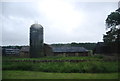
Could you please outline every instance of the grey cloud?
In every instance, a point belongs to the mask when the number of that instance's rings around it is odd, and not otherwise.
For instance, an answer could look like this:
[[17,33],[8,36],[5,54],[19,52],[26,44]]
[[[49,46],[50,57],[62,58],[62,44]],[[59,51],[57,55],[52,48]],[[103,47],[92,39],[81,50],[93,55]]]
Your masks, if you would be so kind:
[[3,2],[3,16],[7,17],[8,16],[14,16],[26,18],[31,19],[33,19],[40,16],[41,15],[36,8],[36,4],[35,6],[34,3],[30,2]]
[[[116,9],[117,9],[117,3],[78,3],[71,4],[74,5],[74,9],[78,11],[82,11],[86,14],[86,18],[84,23],[83,21],[79,26],[74,28],[71,33],[66,33],[66,32],[63,27],[59,29],[57,23],[54,23],[57,21],[51,21],[48,19],[46,17],[42,11],[38,9],[35,3],[19,2],[18,3],[14,2],[4,2],[2,5],[3,13],[0,13],[1,17],[4,22],[3,23],[2,37],[3,45],[16,45],[14,44],[21,45],[28,45],[29,43],[29,29],[31,24],[33,24],[36,19],[38,20],[40,24],[44,27],[44,33],[45,42],[48,43],[63,43],[75,41],[78,42],[95,42],[102,41],[102,36],[105,31],[105,24],[104,22],[108,14]],[[69,30],[69,27],[68,28]]]

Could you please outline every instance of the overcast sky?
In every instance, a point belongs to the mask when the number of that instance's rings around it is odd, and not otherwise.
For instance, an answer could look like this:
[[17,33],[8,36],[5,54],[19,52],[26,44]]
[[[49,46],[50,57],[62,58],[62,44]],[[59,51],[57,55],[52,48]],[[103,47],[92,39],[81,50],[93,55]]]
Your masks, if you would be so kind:
[[0,22],[2,22],[2,45],[29,45],[29,36],[30,26],[35,23],[37,22],[43,26],[44,28],[44,42],[49,44],[56,43],[62,43],[81,42],[98,42],[102,41],[103,35],[104,33],[105,35],[105,20],[110,13],[115,11],[118,7],[118,2],[81,2],[77,0],[72,1],[66,0],[39,0],[39,2],[1,2],[0,5],[0,9],[2,9],[2,13],[0,13],[0,18],[1,18]]

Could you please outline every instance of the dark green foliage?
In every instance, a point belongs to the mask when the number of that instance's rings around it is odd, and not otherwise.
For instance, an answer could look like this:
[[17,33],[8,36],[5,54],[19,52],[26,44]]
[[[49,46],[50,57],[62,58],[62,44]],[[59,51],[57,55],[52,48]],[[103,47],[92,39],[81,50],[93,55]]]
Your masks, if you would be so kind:
[[112,28],[112,26],[115,26],[120,24],[120,13],[118,12],[113,12],[109,15],[108,16],[106,20],[106,23],[108,28]]
[[106,32],[106,35],[103,36],[103,39],[105,43],[114,42],[120,42],[119,38],[120,36],[120,29],[116,27],[119,25],[120,25],[120,12],[118,11],[114,11],[116,12],[113,12],[109,15],[108,16],[106,20],[105,19],[107,26],[107,28],[110,28],[110,31]]
[[65,73],[106,73],[117,72],[118,70],[118,63],[116,62],[103,62],[91,61],[89,62],[74,63],[66,62],[58,63],[54,62],[46,63],[39,63],[23,62],[18,62],[20,63],[16,62],[9,62],[3,63],[3,70],[24,70],[37,71],[46,72],[50,72]]
[[[106,73],[117,72],[118,70],[118,63],[116,58],[118,57],[114,57],[99,55],[93,55],[95,56],[83,57],[52,57],[36,58],[18,58],[12,57],[14,58],[10,57],[3,57],[3,61],[2,65],[3,63],[2,69],[5,70],[23,70],[34,71],[47,72],[62,73]],[[53,62],[41,63],[25,62],[5,62],[5,60],[13,60],[11,59],[18,60],[71,60],[69,59],[74,60],[91,60],[93,61],[81,62],[77,63],[69,62]],[[108,61],[106,62],[102,61],[104,60],[108,60]],[[111,60],[109,61],[109,58]],[[95,61],[98,60],[100,61]]]
[[98,54],[93,56],[93,57],[100,59],[102,59],[106,56]]
[[117,43],[115,42],[120,42],[120,29],[114,28],[115,29],[111,29],[111,30],[105,33],[107,34],[103,36],[103,39],[105,43],[109,43],[113,42]]
[[32,64],[33,63],[26,63],[22,62],[18,63],[6,62],[5,61],[2,67],[3,70],[32,70],[32,66],[31,68]]
[[[120,28],[116,26],[120,25],[120,13],[119,9],[117,10],[114,12],[113,12],[109,15],[108,16],[106,20],[105,19],[107,28],[111,29],[105,33],[107,34],[103,35],[103,39],[104,43],[108,46],[106,47],[109,47],[109,53],[120,53],[119,49],[118,49],[120,45]],[[107,48],[106,50],[108,50]]]

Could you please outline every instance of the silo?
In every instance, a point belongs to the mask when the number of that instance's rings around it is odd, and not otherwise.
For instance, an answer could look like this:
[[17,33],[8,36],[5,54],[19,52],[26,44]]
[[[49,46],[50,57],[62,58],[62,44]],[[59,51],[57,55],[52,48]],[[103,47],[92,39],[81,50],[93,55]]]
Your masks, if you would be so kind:
[[30,31],[30,57],[32,58],[36,58],[43,57],[44,56],[43,49],[43,44],[44,46],[43,41],[43,27],[39,24],[33,24],[32,26],[31,24]]

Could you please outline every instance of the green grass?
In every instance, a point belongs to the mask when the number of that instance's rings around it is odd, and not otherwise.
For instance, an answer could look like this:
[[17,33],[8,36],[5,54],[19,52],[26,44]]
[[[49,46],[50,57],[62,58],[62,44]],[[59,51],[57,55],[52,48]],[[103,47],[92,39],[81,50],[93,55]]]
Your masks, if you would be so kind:
[[5,70],[7,71],[3,71],[3,79],[118,79],[118,73],[51,73],[41,72],[27,71],[13,71]]

